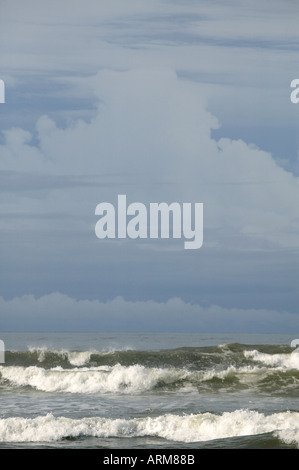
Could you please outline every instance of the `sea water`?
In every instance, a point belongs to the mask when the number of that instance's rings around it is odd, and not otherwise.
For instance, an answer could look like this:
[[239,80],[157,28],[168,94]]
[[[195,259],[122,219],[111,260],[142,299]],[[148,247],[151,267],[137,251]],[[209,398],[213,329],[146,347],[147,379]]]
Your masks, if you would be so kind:
[[0,365],[0,448],[72,448],[139,449],[262,448],[299,448],[299,353],[291,345],[294,335],[154,333],[93,333],[4,333],[0,335],[5,344],[5,362]]

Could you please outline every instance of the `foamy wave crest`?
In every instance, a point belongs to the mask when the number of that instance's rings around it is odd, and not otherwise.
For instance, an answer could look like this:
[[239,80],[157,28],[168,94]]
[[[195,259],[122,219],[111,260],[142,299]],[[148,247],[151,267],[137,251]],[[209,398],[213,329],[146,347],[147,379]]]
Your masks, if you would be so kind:
[[29,348],[29,353],[36,353],[38,361],[41,363],[45,362],[48,356],[52,354],[57,356],[62,359],[67,360],[71,365],[78,366],[82,366],[88,363],[92,354],[99,353],[98,351],[79,351],[57,350],[51,350],[47,348]]
[[[254,386],[269,387],[269,380],[264,383],[265,378],[277,381],[276,373],[285,373],[281,367],[272,368],[253,366],[246,366],[238,368],[231,366],[222,370],[212,369],[204,371],[191,371],[187,369],[169,368],[150,368],[138,364],[129,366],[117,365],[112,366],[82,367],[76,367],[69,369],[65,369],[59,366],[48,369],[35,366],[24,367],[20,366],[0,366],[0,373],[1,383],[10,387],[31,387],[42,392],[79,393],[85,394],[96,393],[136,394],[154,390],[169,390],[180,389],[188,392],[201,389],[215,391],[220,389],[233,390],[237,387],[250,387]],[[298,377],[292,376],[285,380],[284,387],[298,384]]]
[[118,419],[109,419],[98,417],[75,419],[63,417],[55,417],[51,414],[34,418],[23,418],[19,417],[0,419],[0,441],[11,442],[35,442],[56,441],[66,438],[91,437],[105,438],[110,437],[126,438],[151,436],[179,442],[192,442],[207,441],[216,439],[267,433],[272,433],[284,442],[289,443],[294,443],[299,447],[299,412],[285,412],[273,414],[268,416],[254,411],[244,410],[237,410],[233,412],[226,412],[221,415],[217,415],[210,413],[182,416],[170,414],[152,418]]
[[250,351],[243,351],[246,358],[263,364],[272,367],[280,367],[286,369],[295,369],[299,370],[299,352],[293,352],[289,354],[272,354],[262,353],[256,350]]
[[138,365],[126,367],[119,365],[111,367],[107,366],[101,366],[93,368],[84,368],[64,369],[60,367],[49,369],[33,366],[27,368],[18,366],[6,367],[0,367],[0,371],[2,378],[18,386],[29,386],[41,391],[48,392],[89,393],[140,393],[154,388],[158,385],[171,385],[183,381],[191,375],[188,371],[174,369],[148,368]]

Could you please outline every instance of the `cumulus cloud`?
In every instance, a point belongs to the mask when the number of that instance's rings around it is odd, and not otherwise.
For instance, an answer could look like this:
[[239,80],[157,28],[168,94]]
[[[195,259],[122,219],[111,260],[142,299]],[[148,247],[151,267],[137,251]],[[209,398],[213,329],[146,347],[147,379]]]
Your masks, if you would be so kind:
[[[225,315],[237,327],[239,318],[250,329],[250,317],[260,326],[268,311],[258,309],[269,305],[274,322],[283,323],[275,308],[296,311],[298,302],[297,273],[294,255],[298,249],[299,220],[297,206],[299,187],[295,171],[297,154],[294,150],[298,110],[289,100],[289,83],[295,72],[298,31],[292,6],[280,0],[270,1],[268,9],[256,0],[236,9],[236,0],[211,2],[127,1],[84,1],[45,2],[10,0],[1,5],[1,60],[7,92],[0,144],[1,219],[0,223],[2,295],[7,299],[25,293],[40,295],[54,291],[67,293],[70,297],[59,301],[62,316],[78,311],[78,302],[71,298],[99,298],[103,301],[125,293],[129,299],[158,299],[166,302],[164,307],[153,301],[151,315],[146,302],[139,307],[162,329],[171,310],[165,299],[177,296],[197,302],[197,307],[183,304],[190,326],[194,319],[201,318],[200,328],[209,325],[207,311],[225,330]],[[98,241],[94,234],[96,204],[106,201],[116,204],[118,194],[126,194],[128,202],[204,202],[204,244],[196,253],[184,253],[183,244],[150,240],[142,244],[138,241]],[[152,326],[130,315],[128,308],[136,312],[136,304],[122,303],[118,299],[113,305],[124,310],[134,324]],[[55,312],[43,317],[42,311],[49,312],[45,304],[40,311],[46,325],[54,329],[54,321],[63,328],[63,320]],[[218,307],[202,310],[202,305],[227,305],[223,318]],[[257,310],[232,311],[227,307],[254,306]],[[171,318],[181,322],[176,299]],[[53,302],[53,295],[30,301],[33,309],[41,299]],[[295,318],[287,315],[286,320],[295,326]],[[87,303],[87,311],[93,311],[95,304]],[[161,321],[155,317],[154,311],[161,313]],[[200,315],[190,316],[196,307]],[[114,328],[120,324],[116,314]],[[294,172],[287,172],[278,162]],[[100,325],[90,316],[93,325]]]
[[[89,123],[78,119],[65,128],[59,128],[53,120],[46,116],[41,116],[36,125],[38,145],[31,141],[32,137],[29,132],[22,129],[11,129],[4,132],[5,141],[0,147],[0,163],[2,171],[21,172],[32,175],[32,186],[39,185],[39,178],[54,175],[65,178],[67,191],[51,193],[42,202],[39,211],[53,211],[55,207],[63,207],[65,212],[87,214],[100,202],[99,198],[114,199],[117,193],[127,193],[131,201],[149,202],[154,200],[203,202],[205,209],[205,225],[208,235],[207,242],[221,244],[222,239],[216,236],[218,229],[226,230],[225,245],[231,237],[246,241],[248,247],[253,246],[256,240],[264,240],[272,247],[298,247],[299,220],[296,201],[299,197],[299,178],[281,168],[269,153],[242,141],[225,138],[217,140],[211,137],[211,131],[218,126],[217,119],[207,111],[207,105],[201,86],[179,79],[174,70],[164,68],[152,70],[141,69],[124,72],[102,71],[90,80],[98,103],[96,116]],[[90,179],[90,188],[75,192],[70,190],[74,177],[82,177],[82,186],[86,186],[86,176]],[[96,181],[91,179],[98,177],[98,190],[93,187]]]
[[66,295],[56,292],[37,298],[32,295],[27,295],[6,301],[0,296],[1,326],[2,331],[18,331],[21,325],[21,331],[30,331],[127,331],[138,332],[142,331],[195,332],[247,332],[290,333],[299,329],[299,317],[290,313],[264,309],[229,309],[215,305],[208,307],[188,303],[179,298],[172,298],[165,302],[147,301],[127,301],[119,297],[107,302],[84,300],[77,300]]

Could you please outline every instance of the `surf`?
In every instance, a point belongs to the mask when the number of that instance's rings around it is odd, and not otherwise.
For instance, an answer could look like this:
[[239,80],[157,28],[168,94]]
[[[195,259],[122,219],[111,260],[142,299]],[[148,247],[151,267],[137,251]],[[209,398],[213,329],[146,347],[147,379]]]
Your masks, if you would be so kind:
[[207,412],[189,415],[181,415],[167,414],[153,417],[126,419],[116,419],[97,417],[86,417],[75,419],[61,416],[57,417],[50,414],[33,418],[13,417],[0,419],[0,442],[42,442],[57,441],[72,438],[85,438],[89,437],[102,438],[116,437],[121,438],[155,437],[169,441],[187,443],[200,442],[244,436],[254,436],[269,433],[286,443],[299,447],[299,413],[287,411],[268,415],[255,411],[244,409],[219,414]]

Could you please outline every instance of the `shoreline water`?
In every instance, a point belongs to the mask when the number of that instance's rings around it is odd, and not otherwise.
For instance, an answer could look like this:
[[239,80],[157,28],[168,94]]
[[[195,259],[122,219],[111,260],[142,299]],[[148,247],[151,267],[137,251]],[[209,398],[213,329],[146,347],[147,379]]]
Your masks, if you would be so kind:
[[152,448],[171,449],[224,448],[297,448],[299,444],[299,355],[290,345],[293,337],[289,335],[162,333],[94,333],[6,333],[1,335],[6,347],[5,364],[0,365],[0,388],[1,404],[0,427],[0,448],[103,448],[107,449]]

